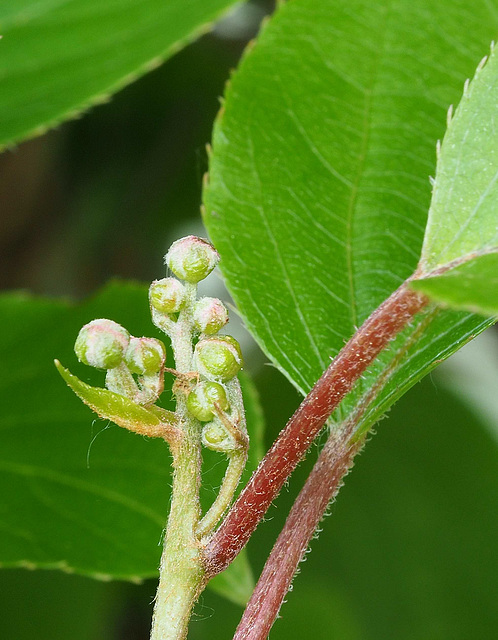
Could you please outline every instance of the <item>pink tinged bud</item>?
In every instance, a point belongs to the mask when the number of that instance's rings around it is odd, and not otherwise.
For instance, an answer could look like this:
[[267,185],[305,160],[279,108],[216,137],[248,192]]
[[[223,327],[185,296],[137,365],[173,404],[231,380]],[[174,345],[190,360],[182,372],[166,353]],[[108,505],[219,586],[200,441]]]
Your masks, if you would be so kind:
[[118,366],[122,362],[125,350],[127,349],[130,339],[129,333],[120,325],[113,321],[106,319],[97,319],[85,325],[80,331],[77,338],[74,349],[79,360],[85,364],[101,369],[112,369]]
[[196,283],[207,277],[215,267],[219,261],[219,255],[212,245],[207,241],[195,236],[188,236],[173,243],[165,257],[166,264],[177,277],[190,283]]
[[216,334],[228,321],[228,311],[224,304],[217,298],[205,297],[198,300],[194,308],[194,312],[193,316],[195,328],[199,331],[208,335]]
[[164,365],[166,354],[165,346],[161,341],[153,338],[138,338],[132,337],[126,351],[124,357],[126,364],[132,373],[142,376],[152,375],[158,373]]
[[185,301],[185,286],[175,278],[165,278],[153,282],[150,287],[149,292],[149,297],[151,306],[158,311],[166,314],[179,312]]

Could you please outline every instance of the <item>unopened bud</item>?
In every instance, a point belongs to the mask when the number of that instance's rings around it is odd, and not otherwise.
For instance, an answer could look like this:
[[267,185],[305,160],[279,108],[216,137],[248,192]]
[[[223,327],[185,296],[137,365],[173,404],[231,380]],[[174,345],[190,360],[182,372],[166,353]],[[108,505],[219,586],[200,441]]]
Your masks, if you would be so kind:
[[204,446],[212,450],[223,452],[227,453],[236,449],[237,445],[232,437],[220,422],[215,420],[205,425],[202,431],[201,439]]
[[165,262],[171,270],[177,277],[190,283],[196,283],[207,277],[215,267],[219,260],[219,255],[212,245],[206,241],[195,236],[188,236],[173,243],[165,257]]
[[243,366],[243,360],[239,344],[232,336],[217,336],[200,340],[195,347],[195,361],[199,372],[206,377],[225,382],[233,378]]
[[185,302],[185,286],[175,278],[166,278],[152,282],[149,291],[150,302],[153,308],[160,312],[168,314],[179,312]]
[[154,338],[138,338],[132,337],[124,356],[126,364],[131,372],[142,376],[147,375],[151,375],[159,372],[164,364],[166,353],[165,346],[161,341]]
[[128,346],[130,339],[129,333],[120,325],[113,321],[106,319],[98,319],[92,321],[84,326],[80,331],[77,338],[74,349],[77,356],[80,361],[87,365],[102,369],[111,369],[116,367],[122,362],[125,350]]
[[197,330],[208,335],[217,333],[228,321],[228,311],[224,304],[217,298],[205,297],[198,300],[195,305],[193,317],[194,321],[194,325]]
[[212,420],[215,414],[215,405],[218,405],[220,409],[224,411],[228,409],[229,405],[225,389],[221,384],[210,381],[202,381],[192,390],[187,399],[187,407],[189,411],[194,417],[203,422],[207,422]]

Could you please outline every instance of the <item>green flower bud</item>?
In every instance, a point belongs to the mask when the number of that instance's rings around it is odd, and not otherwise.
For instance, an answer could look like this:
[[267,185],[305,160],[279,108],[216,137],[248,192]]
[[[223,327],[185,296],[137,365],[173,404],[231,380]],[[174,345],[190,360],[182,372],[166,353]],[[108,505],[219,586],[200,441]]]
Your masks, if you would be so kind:
[[207,378],[213,378],[222,382],[226,382],[235,376],[243,366],[243,360],[239,344],[232,336],[217,336],[200,340],[196,345],[194,354],[198,371]]
[[216,403],[223,411],[228,409],[229,405],[225,389],[221,384],[210,381],[202,381],[193,389],[187,398],[187,407],[189,411],[194,417],[203,422],[211,421],[214,417],[214,407]]
[[191,283],[196,283],[207,277],[215,267],[219,260],[219,256],[217,252],[211,244],[204,240],[195,236],[188,236],[173,243],[165,257],[165,262],[174,274],[181,279]]
[[209,335],[217,333],[228,321],[228,311],[224,304],[217,298],[203,297],[196,302],[193,316],[195,328],[201,332]]
[[130,339],[129,333],[120,325],[110,320],[104,319],[97,319],[85,325],[80,331],[77,338],[74,349],[77,356],[80,361],[87,365],[102,369],[111,369],[116,367],[122,362],[125,350],[128,346]]
[[164,364],[166,353],[164,344],[159,340],[152,338],[138,338],[132,337],[126,351],[124,357],[126,364],[131,372],[142,376],[147,375],[151,375],[159,372]]
[[179,312],[185,301],[185,286],[175,278],[165,278],[152,282],[149,291],[149,297],[151,306],[158,311],[166,314]]
[[216,420],[205,425],[202,431],[201,437],[203,445],[209,449],[222,452],[227,452],[234,451],[237,447],[237,446],[232,437],[219,421]]

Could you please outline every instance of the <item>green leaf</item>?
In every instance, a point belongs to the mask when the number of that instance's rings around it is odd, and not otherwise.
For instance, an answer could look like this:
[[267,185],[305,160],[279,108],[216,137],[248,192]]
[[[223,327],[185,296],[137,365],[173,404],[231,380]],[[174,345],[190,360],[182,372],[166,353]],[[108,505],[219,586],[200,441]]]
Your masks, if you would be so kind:
[[0,80],[2,87],[2,101],[0,107],[0,146],[8,145],[25,138],[37,135],[97,103],[104,102],[110,95],[160,64],[183,46],[208,29],[210,23],[229,7],[234,4],[234,0],[167,0],[115,0],[104,2],[93,0],[13,0],[1,3],[0,12],[0,28],[2,34],[0,64]]
[[[56,360],[55,365],[61,376],[78,397],[103,419],[107,419],[124,428],[147,435],[156,432],[160,433],[163,423],[158,415],[158,412],[141,406],[121,395],[102,388],[94,387],[83,382],[66,369]],[[164,419],[169,418],[171,424],[175,420],[174,412],[164,412]]]
[[474,259],[480,255],[498,250],[497,204],[498,200],[498,131],[495,126],[498,115],[498,56],[493,49],[488,61],[484,59],[478,67],[473,80],[465,87],[463,96],[454,116],[450,121],[439,154],[434,189],[424,241],[420,266],[423,275],[438,268],[455,266],[464,261]]
[[487,315],[498,315],[498,231],[497,220],[498,186],[498,134],[495,123],[498,117],[498,57],[493,49],[489,58],[481,62],[471,83],[465,88],[463,97],[445,135],[439,155],[434,189],[419,270],[421,275],[412,286],[451,307],[470,310]]
[[[80,393],[93,394],[92,403],[107,402],[108,418],[116,409],[114,395],[90,389],[104,384],[104,373],[78,363],[72,350],[75,338],[82,325],[97,317],[113,318],[133,334],[164,338],[150,320],[146,286],[114,282],[93,298],[79,305],[58,301],[33,298],[19,293],[0,296],[0,395],[1,417],[0,478],[0,567],[24,566],[62,569],[96,577],[135,580],[157,576],[162,534],[170,501],[171,470],[168,446],[162,439],[147,439],[100,420],[66,387],[53,365],[53,357],[56,353],[66,362],[73,362],[75,370],[85,382],[67,378]],[[240,604],[247,598],[252,576],[246,557],[225,577],[226,585],[218,582],[217,590]],[[256,451],[260,451],[262,434],[256,397],[253,392],[248,394],[248,426]],[[204,485],[218,487],[225,470],[225,461],[219,455],[205,460]],[[204,509],[213,500],[213,489],[205,492]],[[168,400],[171,395],[165,392],[161,398],[165,409],[173,409]],[[247,474],[255,467],[257,461],[253,457]],[[146,419],[154,420],[144,408]]]
[[121,584],[111,585],[87,579],[80,576],[66,575],[59,572],[15,570],[0,571],[0,590],[2,601],[2,615],[0,619],[0,637],[21,640],[32,640],[35,628],[37,640],[63,640],[69,638],[73,640],[107,640],[110,632],[110,623],[116,616],[116,605],[114,601],[123,589]]
[[[282,5],[245,57],[226,92],[224,106],[215,127],[209,179],[204,192],[206,226],[222,258],[221,266],[230,290],[249,328],[267,355],[304,395],[344,344],[371,312],[417,268],[430,201],[429,174],[434,170],[435,142],[444,132],[447,106],[458,98],[465,79],[470,75],[498,29],[498,12],[486,0],[464,3],[402,0],[371,2],[364,0],[296,0]],[[366,429],[413,383],[491,322],[462,312],[430,310],[418,318],[385,352],[334,415],[342,420],[361,399],[367,406],[360,429]],[[374,382],[382,389],[373,404],[368,396]]]
[[463,309],[486,315],[498,315],[498,253],[489,253],[468,261],[437,276],[432,276],[415,280],[410,284],[413,288],[450,307],[458,309]]

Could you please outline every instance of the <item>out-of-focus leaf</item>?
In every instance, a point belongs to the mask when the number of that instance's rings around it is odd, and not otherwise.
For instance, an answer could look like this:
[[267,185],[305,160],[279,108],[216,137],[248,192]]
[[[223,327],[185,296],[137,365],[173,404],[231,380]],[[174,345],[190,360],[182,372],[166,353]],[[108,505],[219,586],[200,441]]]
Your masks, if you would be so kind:
[[[361,322],[417,268],[430,201],[429,174],[434,171],[436,141],[444,132],[448,105],[459,99],[465,79],[470,76],[498,30],[498,14],[486,0],[471,3],[402,0],[371,2],[364,0],[299,0],[281,5],[243,61],[228,87],[223,109],[215,127],[209,179],[204,192],[205,219],[210,235],[222,256],[222,268],[230,290],[248,326],[267,355],[303,394],[306,393]],[[432,309],[422,315],[392,343],[337,411],[334,417],[342,421],[359,402],[368,405],[358,429],[366,430],[403,392],[491,322],[467,313]],[[373,402],[367,399],[373,384],[380,384]]]
[[[169,505],[171,476],[168,446],[161,439],[147,439],[100,420],[66,387],[53,365],[53,356],[58,355],[66,362],[71,362],[81,378],[94,386],[104,385],[103,373],[77,363],[72,349],[75,337],[82,325],[97,317],[113,318],[135,335],[149,335],[164,339],[150,321],[146,286],[118,283],[109,286],[95,297],[79,305],[33,298],[23,294],[5,294],[0,299],[0,350],[2,365],[0,376],[0,494],[0,565],[5,567],[26,566],[64,569],[92,576],[136,580],[157,575],[162,535]],[[219,585],[217,590],[241,603],[247,596],[252,577],[247,561],[242,558],[229,588]],[[260,451],[261,423],[253,420],[260,410],[250,405],[256,401],[254,394],[248,394],[248,426],[256,451]],[[220,482],[226,464],[222,456],[209,460],[203,480],[214,488]],[[165,408],[172,409],[167,391],[161,398],[166,400]]]
[[0,573],[0,591],[2,602],[2,614],[0,618],[0,637],[18,640],[30,640],[35,637],[39,640],[109,640],[113,635],[112,627],[114,622],[115,598],[122,589],[117,584],[111,585],[87,579],[80,576],[69,576],[59,572],[49,571],[3,570]]
[[223,11],[235,4],[234,0],[129,0],[109,0],[102,2],[95,0],[12,0],[0,4],[0,29],[3,36],[0,46],[0,81],[2,88],[2,101],[0,107],[0,146],[8,145],[25,138],[37,135],[97,103],[107,100],[110,95],[157,66],[208,28],[210,23]]

